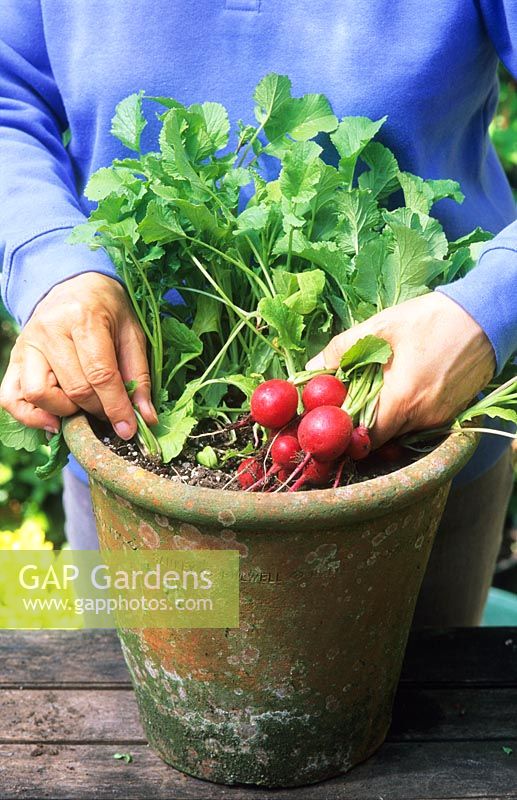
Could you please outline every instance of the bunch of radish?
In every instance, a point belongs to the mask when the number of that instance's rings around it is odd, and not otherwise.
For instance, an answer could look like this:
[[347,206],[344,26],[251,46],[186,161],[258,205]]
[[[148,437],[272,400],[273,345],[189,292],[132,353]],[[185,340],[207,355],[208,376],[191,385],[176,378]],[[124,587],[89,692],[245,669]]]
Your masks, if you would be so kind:
[[[309,380],[304,387],[300,398],[298,390],[294,384],[286,380],[276,379],[268,380],[257,387],[251,398],[251,419],[267,430],[269,435],[269,444],[264,458],[250,457],[241,462],[237,470],[237,478],[241,488],[250,491],[296,491],[306,486],[329,486],[332,479],[334,487],[340,484],[344,465],[351,459],[355,461],[365,458],[371,450],[369,431],[363,426],[354,427],[352,418],[343,407],[347,394],[346,385],[333,375],[321,374]],[[298,413],[301,402],[302,413]]]

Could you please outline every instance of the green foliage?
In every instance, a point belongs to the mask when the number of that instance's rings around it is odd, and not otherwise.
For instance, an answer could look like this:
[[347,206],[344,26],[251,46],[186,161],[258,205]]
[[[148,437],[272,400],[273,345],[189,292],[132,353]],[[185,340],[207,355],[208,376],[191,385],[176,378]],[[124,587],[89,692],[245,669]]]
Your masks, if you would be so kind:
[[[387,118],[346,117],[338,122],[327,99],[318,93],[293,98],[288,76],[269,74],[260,81],[254,92],[256,127],[240,125],[234,138],[226,110],[218,103],[195,104],[188,107],[171,98],[145,98],[141,91],[118,103],[111,131],[139,157],[119,160],[91,176],[86,193],[99,204],[86,224],[78,227],[71,239],[106,249],[124,281],[149,343],[153,400],[160,414],[155,436],[165,461],[178,455],[196,422],[206,416],[234,417],[247,408],[247,398],[259,380],[284,375],[294,378],[319,346],[334,333],[368,317],[383,308],[427,292],[440,282],[462,275],[475,264],[473,250],[484,233],[449,245],[439,222],[429,215],[434,203],[445,197],[463,201],[457,182],[425,179],[400,171],[394,155],[381,143],[373,141]],[[140,155],[140,136],[146,125],[146,103],[159,103],[161,124],[156,151]],[[338,155],[338,168],[322,161],[322,148],[313,138],[328,133]],[[267,182],[259,176],[262,153],[278,160],[278,179]],[[165,289],[175,288],[185,299],[185,306],[170,306],[164,300]],[[239,189],[253,181],[255,192],[245,208],[239,208]],[[387,211],[387,201],[401,189],[405,205]],[[234,152],[227,148],[231,141],[238,141]],[[370,363],[371,378],[380,371]],[[140,432],[144,442],[149,432]]]
[[133,94],[123,100],[117,105],[115,115],[112,121],[111,133],[123,143],[128,148],[140,152],[140,140],[142,132],[147,123],[142,113],[142,101],[143,91],[137,94]]
[[214,449],[210,446],[205,446],[202,450],[197,453],[196,458],[197,462],[202,465],[210,469],[216,469],[219,465],[218,457]]
[[43,430],[29,428],[15,419],[5,410],[0,408],[0,429],[2,433],[2,441],[5,446],[18,450],[25,450],[28,452],[33,452],[46,442],[45,434]]
[[367,335],[359,340],[344,353],[341,359],[338,376],[346,382],[348,389],[346,400],[343,406],[353,419],[355,423],[369,428],[373,426],[377,410],[378,399],[383,383],[383,367],[393,356],[391,345],[385,340],[372,335]]
[[[29,451],[25,449],[14,449],[0,440],[0,527],[4,529],[4,538],[0,543],[0,548],[11,546],[19,548],[23,532],[35,529],[42,530],[42,542],[46,531],[48,540],[59,546],[63,540],[63,515],[60,501],[61,477],[57,475],[44,482],[36,475],[36,470],[44,465],[48,459],[49,449],[44,432],[36,432],[39,443],[36,448]],[[17,327],[0,302],[0,376],[3,376],[14,341],[18,332]],[[39,545],[34,541],[31,545],[35,550]],[[8,424],[8,429],[12,435],[13,427]],[[8,531],[13,530],[12,536]]]
[[[279,375],[298,376],[305,363],[333,334],[385,308],[461,276],[474,265],[480,246],[490,235],[480,230],[449,244],[438,221],[431,216],[434,203],[446,196],[460,203],[464,198],[456,181],[426,180],[399,169],[394,153],[375,139],[385,121],[350,116],[338,121],[324,95],[293,96],[289,77],[271,74],[262,79],[254,92],[256,126],[238,124],[235,137],[225,107],[211,102],[186,106],[173,99],[134,93],[117,104],[111,132],[135,154],[96,171],[85,188],[87,196],[98,203],[88,222],[76,228],[70,239],[106,249],[127,287],[137,316],[148,339],[153,397],[161,419],[154,433],[141,429],[142,442],[159,447],[166,461],[179,453],[196,422],[205,416],[235,417],[245,409],[251,390],[260,380]],[[154,152],[140,153],[149,104],[158,104],[161,128]],[[5,419],[4,436],[12,444],[48,450],[40,435],[20,430],[17,424]],[[321,147],[312,139],[328,133],[338,155],[338,168],[323,162]],[[265,183],[259,170],[263,152],[278,159],[279,178]],[[240,189],[253,182],[255,192],[245,209],[239,207]],[[172,307],[163,297],[170,288],[178,289],[186,304]],[[51,464],[63,459],[63,447],[57,439],[51,445]],[[512,86],[503,86],[502,103],[512,103]],[[394,194],[402,190],[404,205],[394,209]],[[374,374],[374,363],[363,368]]]
[[392,350],[389,344],[384,340],[372,335],[368,335],[359,340],[343,354],[340,364],[340,368],[345,379],[349,377],[353,371],[360,369],[372,364],[386,364],[392,356]]
[[515,190],[517,186],[517,81],[501,66],[500,71],[500,99],[497,112],[490,126],[490,134],[496,150],[506,172],[511,185]]
[[[321,269],[328,277],[317,308],[304,320],[307,352],[310,357],[338,330],[366,317],[384,303],[382,268],[391,253],[390,237],[380,236],[363,241],[359,252],[354,254],[353,237],[341,211],[341,237],[329,236],[325,226],[332,226],[336,191],[342,192],[343,171],[350,173],[351,150],[366,167],[357,180],[357,189],[369,191],[382,207],[403,182],[394,155],[378,141],[367,139],[369,125],[353,124],[346,138],[344,126],[339,131],[342,163],[339,171],[321,162],[317,192],[310,202],[310,216],[301,209],[302,229],[294,227],[290,243],[282,228],[282,193],[274,181],[265,186],[252,168],[237,166],[235,155],[214,157],[208,154],[224,147],[228,133],[227,116],[220,105],[207,103],[191,108],[199,123],[200,154],[206,149],[205,164],[196,166],[223,205],[208,193],[208,202],[204,204],[202,187],[195,190],[181,174],[174,176],[174,157],[168,162],[161,152],[117,161],[94,174],[87,186],[87,196],[100,204],[87,225],[77,227],[74,239],[109,247],[121,273],[131,271],[139,288],[134,298],[143,319],[153,321],[151,303],[130,256],[119,258],[121,236],[98,242],[101,219],[112,226],[135,214],[141,226],[151,201],[162,200],[170,214],[150,211],[143,229],[148,242],[137,227],[136,246],[129,236],[129,251],[138,253],[138,264],[153,284],[161,314],[172,312],[161,296],[171,286],[180,287],[188,307],[182,311],[175,307],[172,316],[162,317],[164,375],[172,375],[167,388],[167,403],[182,395],[187,375],[200,375],[209,359],[215,360],[221,342],[226,342],[236,315],[198,271],[191,271],[187,249],[172,244],[175,232],[185,244],[184,229],[191,235],[202,218],[202,261],[217,278],[222,274],[222,265],[235,266],[209,249],[221,232],[221,242],[260,277],[263,273],[249,244],[253,244],[260,255],[264,239],[268,245],[269,269],[276,290],[290,298],[284,272],[289,251],[291,255],[290,273]],[[34,451],[15,450],[0,442],[0,516],[3,528],[16,528],[22,519],[47,517],[48,535],[58,545],[62,540],[61,481],[56,475],[43,483],[35,472],[48,461],[48,446],[43,439]],[[512,186],[517,187],[517,93],[515,80],[502,69],[500,105],[489,131]],[[290,102],[291,86],[289,80],[272,77],[259,83],[255,96],[259,126],[274,138],[279,128],[286,127],[281,105]],[[136,93],[119,108],[112,130],[137,155],[144,126],[142,104],[153,101],[168,109],[184,107],[170,98],[146,98]],[[479,229],[449,245],[444,271],[444,283],[464,274],[476,259],[477,249],[488,235]],[[250,374],[255,372],[267,377],[281,369],[281,353],[270,347],[276,331],[252,346],[249,355]],[[0,304],[0,370],[3,374],[17,330]],[[263,147],[255,126],[239,127],[239,161],[245,152],[256,160]],[[240,333],[210,374],[220,375],[243,365]],[[232,291],[243,306],[256,301],[256,279],[250,288],[241,273],[234,273]],[[258,197],[244,211],[236,215],[240,187],[254,181]],[[322,130],[334,131],[337,122],[326,104],[319,99],[319,117],[323,122]],[[289,139],[300,138],[298,128],[266,148],[290,151]],[[205,412],[203,395],[191,407],[199,416]],[[254,451],[250,443],[243,451],[227,453],[227,457],[245,456]],[[182,338],[180,324],[194,332],[197,339]],[[236,216],[229,229],[223,206]],[[347,297],[354,298],[354,320],[349,313]],[[246,345],[252,341],[251,329],[244,325]],[[329,319],[326,331],[320,332],[320,319]],[[304,352],[295,351],[298,366],[303,362]],[[184,284],[187,274],[193,291],[187,292]],[[289,122],[295,115],[296,105],[291,104]],[[152,222],[159,236],[150,236]],[[273,238],[281,229],[284,237]]]
[[457,427],[466,422],[474,420],[479,417],[487,416],[491,418],[496,418],[510,422],[517,426],[517,378],[514,376],[499,386],[498,386],[467,409],[458,415],[455,424]]
[[35,471],[38,478],[45,479],[51,478],[60,474],[62,469],[66,466],[68,459],[69,451],[61,429],[58,434],[53,435],[50,440],[48,446],[48,459],[44,465],[37,467]]

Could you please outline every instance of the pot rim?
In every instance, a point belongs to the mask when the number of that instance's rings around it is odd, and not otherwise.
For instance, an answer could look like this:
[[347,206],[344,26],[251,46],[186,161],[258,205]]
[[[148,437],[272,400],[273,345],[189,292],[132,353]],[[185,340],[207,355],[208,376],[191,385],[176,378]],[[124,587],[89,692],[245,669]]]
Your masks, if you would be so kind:
[[465,431],[452,433],[434,450],[411,464],[389,474],[344,487],[275,494],[249,493],[192,486],[175,482],[131,464],[104,445],[96,436],[85,414],[79,413],[63,420],[63,434],[71,452],[92,479],[99,482],[117,495],[150,511],[185,522],[208,526],[262,530],[272,525],[301,529],[323,524],[326,528],[375,517],[398,510],[416,502],[450,481],[472,456],[479,440],[479,434]]

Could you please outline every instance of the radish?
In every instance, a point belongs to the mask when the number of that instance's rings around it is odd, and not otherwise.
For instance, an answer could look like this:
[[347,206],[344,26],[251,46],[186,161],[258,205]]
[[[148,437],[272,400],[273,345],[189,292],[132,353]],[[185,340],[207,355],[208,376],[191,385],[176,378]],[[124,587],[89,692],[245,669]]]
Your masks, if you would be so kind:
[[289,476],[296,466],[299,459],[297,458],[301,453],[301,449],[298,441],[296,437],[289,435],[277,435],[270,449],[273,464],[266,472],[262,471],[262,473],[258,479],[252,483],[246,486],[246,491],[254,491],[265,485],[269,479],[281,472]]
[[375,451],[374,455],[378,457],[383,461],[390,463],[395,463],[401,460],[404,456],[404,448],[399,444],[392,441],[388,441]]
[[271,379],[259,385],[252,394],[251,401],[251,413],[254,421],[266,428],[281,428],[288,424],[296,414],[298,405],[298,392],[294,385],[287,381],[279,379]]
[[308,462],[303,474],[304,482],[316,486],[325,484],[328,480],[333,467],[333,462],[319,462],[313,459]]
[[277,474],[278,481],[281,483],[286,483],[289,479],[291,475],[292,470],[283,468],[282,467]]
[[[310,457],[302,473],[288,490],[290,492],[296,491],[306,484],[314,486],[322,486],[328,483],[333,466],[332,462],[319,462]],[[280,478],[280,472],[278,477]]]
[[287,434],[292,436],[297,437],[297,433],[299,422],[301,418],[296,415],[288,424],[279,429],[273,428],[269,429],[269,434],[268,438],[273,439],[280,434],[282,435]]
[[332,375],[319,375],[309,380],[302,392],[302,402],[306,412],[320,406],[336,406],[340,407],[343,403],[347,395],[347,390],[344,384],[339,379]]
[[241,488],[246,489],[250,487],[264,476],[264,470],[262,464],[253,457],[249,457],[242,461],[237,468],[237,478]]
[[368,429],[364,426],[357,426],[352,432],[350,442],[346,450],[346,455],[350,456],[355,461],[363,459],[367,457],[371,450],[371,443]]
[[301,420],[298,430],[298,438],[302,448],[308,457],[312,456],[317,461],[326,462],[333,461],[343,454],[350,442],[353,426],[350,416],[340,408],[333,406],[319,406],[306,414]]
[[279,435],[274,441],[271,448],[271,457],[274,463],[287,470],[292,469],[296,466],[301,450],[298,440],[295,436],[288,435]]

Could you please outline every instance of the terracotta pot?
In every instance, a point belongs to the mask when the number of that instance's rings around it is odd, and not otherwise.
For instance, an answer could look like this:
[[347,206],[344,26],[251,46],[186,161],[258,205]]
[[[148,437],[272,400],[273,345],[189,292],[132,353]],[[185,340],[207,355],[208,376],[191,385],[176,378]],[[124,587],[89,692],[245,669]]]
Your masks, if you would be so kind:
[[392,705],[419,588],[452,478],[475,451],[476,437],[470,433],[453,434],[432,453],[394,473],[347,487],[289,494],[247,494],[187,486],[153,475],[115,455],[96,438],[85,416],[76,416],[65,423],[65,437],[72,452],[89,474],[101,545],[105,548],[239,549],[241,557],[240,629],[165,629],[120,630],[120,636],[149,741],[166,762],[189,774],[216,782],[290,786],[312,783],[346,771],[372,754],[384,741],[390,722]]

